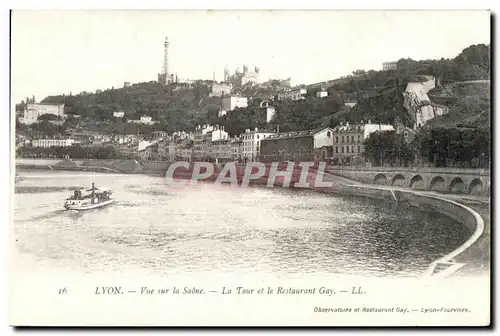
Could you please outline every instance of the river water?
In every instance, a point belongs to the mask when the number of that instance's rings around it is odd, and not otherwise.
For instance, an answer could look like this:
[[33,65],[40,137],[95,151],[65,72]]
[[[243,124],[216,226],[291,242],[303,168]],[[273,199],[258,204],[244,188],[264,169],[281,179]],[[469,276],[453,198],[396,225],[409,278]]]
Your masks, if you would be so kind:
[[[449,252],[466,240],[470,233],[464,226],[436,213],[392,210],[372,201],[320,194],[314,192],[275,188],[236,188],[206,184],[179,189],[168,189],[162,178],[139,175],[121,175],[66,172],[20,172],[23,179],[17,183],[14,201],[15,263],[22,269],[41,267],[48,272],[69,271],[88,273],[107,271],[151,275],[213,272],[242,274],[257,273],[280,275],[311,274],[411,277],[420,275],[431,262]],[[108,207],[85,212],[65,211],[62,206],[64,200],[76,188],[92,184],[113,188],[116,203]]]

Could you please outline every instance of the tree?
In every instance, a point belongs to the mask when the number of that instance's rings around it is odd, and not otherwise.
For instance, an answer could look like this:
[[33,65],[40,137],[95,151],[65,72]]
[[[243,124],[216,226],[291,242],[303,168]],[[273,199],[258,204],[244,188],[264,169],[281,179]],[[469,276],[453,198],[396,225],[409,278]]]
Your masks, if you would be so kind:
[[356,70],[351,73],[355,76],[359,76],[367,74],[366,73],[366,71],[364,70]]
[[423,130],[419,137],[415,140],[419,145],[421,156],[437,167],[444,167],[449,166],[467,168],[488,167],[490,158],[490,149],[491,137],[488,128],[467,129],[437,127]]
[[22,100],[21,103],[15,105],[15,109],[16,113],[18,111],[24,111],[25,109],[26,104],[24,100]]
[[406,166],[414,161],[416,152],[416,148],[414,146],[407,144],[402,135],[398,134],[394,131],[389,131],[377,132],[379,131],[373,133],[366,139],[364,156],[371,162],[373,166],[394,165]]
[[54,114],[46,113],[48,114],[43,114],[37,117],[37,121],[41,121],[45,120],[49,121],[53,121],[61,119],[60,117]]
[[206,108],[207,110],[207,117],[208,123],[212,124],[216,122],[219,117],[220,106],[213,104],[208,104]]

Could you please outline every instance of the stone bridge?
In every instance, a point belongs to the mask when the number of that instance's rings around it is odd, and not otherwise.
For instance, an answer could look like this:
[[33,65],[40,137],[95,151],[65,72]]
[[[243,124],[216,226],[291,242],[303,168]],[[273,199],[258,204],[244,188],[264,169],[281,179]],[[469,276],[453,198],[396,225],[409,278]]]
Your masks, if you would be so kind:
[[385,185],[403,187],[419,190],[427,190],[458,194],[489,195],[491,179],[489,170],[481,169],[436,168],[406,168],[402,167],[398,168],[384,167],[362,167],[358,168],[348,167],[329,167],[327,172],[362,182],[372,184]]

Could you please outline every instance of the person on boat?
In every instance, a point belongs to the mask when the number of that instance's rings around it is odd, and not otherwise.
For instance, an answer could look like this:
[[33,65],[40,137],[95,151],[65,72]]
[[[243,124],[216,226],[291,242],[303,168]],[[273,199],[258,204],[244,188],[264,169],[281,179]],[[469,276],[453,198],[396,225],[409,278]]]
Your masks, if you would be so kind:
[[80,190],[75,190],[74,193],[74,199],[76,200],[81,199],[81,194]]

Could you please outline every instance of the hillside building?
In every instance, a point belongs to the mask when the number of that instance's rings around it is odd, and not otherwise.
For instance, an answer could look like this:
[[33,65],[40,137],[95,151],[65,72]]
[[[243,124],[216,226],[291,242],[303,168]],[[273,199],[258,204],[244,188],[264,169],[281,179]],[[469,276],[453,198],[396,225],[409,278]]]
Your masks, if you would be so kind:
[[300,100],[305,99],[305,95],[307,94],[307,90],[304,86],[304,88],[296,88],[285,91],[278,92],[277,96],[277,100]]
[[275,107],[270,105],[268,100],[263,100],[260,104],[260,108],[263,112],[263,115],[265,115],[267,124],[268,123],[271,122],[271,121],[276,113],[276,111]]
[[231,94],[232,89],[232,85],[231,84],[223,83],[214,83],[211,88],[211,92],[209,95],[209,96],[214,97],[223,97],[223,96]]
[[397,68],[397,61],[392,61],[394,62],[384,62],[382,65],[382,67],[383,71],[394,70],[398,69]]
[[67,147],[71,146],[75,144],[75,140],[73,139],[67,138],[69,139],[40,139],[32,140],[30,144],[34,147],[41,147],[45,148],[54,147]]
[[224,82],[227,83],[239,86],[250,84],[255,84],[259,83],[259,77],[260,69],[254,66],[253,71],[249,70],[248,66],[244,64],[242,72],[238,67],[232,75],[227,67],[224,70]]
[[415,129],[408,127],[400,127],[402,128],[397,128],[396,131],[398,134],[402,134],[404,139],[406,143],[412,143],[415,139],[417,135],[417,131]]
[[231,111],[235,109],[236,108],[244,108],[248,106],[248,98],[244,97],[236,96],[230,96],[222,99],[222,111]]
[[39,117],[46,114],[50,114],[62,119],[65,117],[64,112],[64,104],[51,104],[35,103],[30,104],[26,104],[23,117],[20,121],[25,124],[29,124],[36,123]]
[[154,121],[152,118],[152,117],[144,115],[145,116],[141,116],[139,120],[128,120],[129,123],[138,123],[142,124],[151,125],[158,123],[158,121]]
[[317,98],[324,98],[328,96],[328,92],[326,90],[322,89],[322,90],[317,92],[316,95]]

